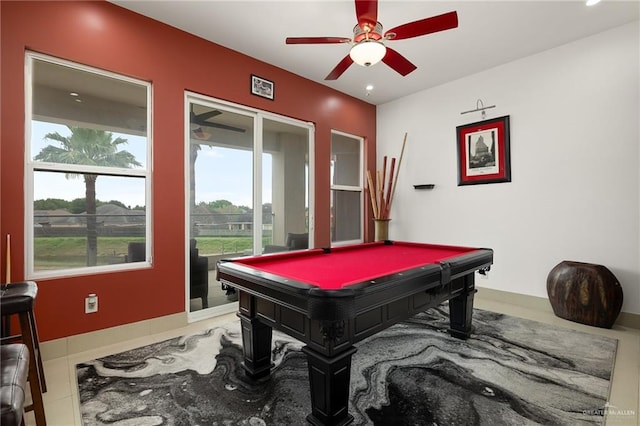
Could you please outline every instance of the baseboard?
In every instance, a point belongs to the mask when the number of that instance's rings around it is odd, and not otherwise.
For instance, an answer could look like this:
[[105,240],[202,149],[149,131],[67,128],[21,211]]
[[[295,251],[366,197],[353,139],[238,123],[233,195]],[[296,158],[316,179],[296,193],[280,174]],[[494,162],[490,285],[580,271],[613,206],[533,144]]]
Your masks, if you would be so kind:
[[102,346],[120,343],[129,340],[155,334],[166,331],[183,327],[188,324],[186,312],[174,314],[142,321],[109,328],[48,341],[40,342],[41,356],[44,361],[76,354]]
[[[525,308],[549,312],[553,313],[553,310],[547,297],[539,297],[515,293],[492,289],[482,287],[478,287],[478,292],[477,296],[484,299],[496,301],[513,305]],[[640,329],[640,314],[621,312],[616,320],[615,325],[629,328]]]
[[621,312],[617,320],[616,321],[616,325],[620,325],[626,327],[640,329],[640,314],[636,314],[624,312]]

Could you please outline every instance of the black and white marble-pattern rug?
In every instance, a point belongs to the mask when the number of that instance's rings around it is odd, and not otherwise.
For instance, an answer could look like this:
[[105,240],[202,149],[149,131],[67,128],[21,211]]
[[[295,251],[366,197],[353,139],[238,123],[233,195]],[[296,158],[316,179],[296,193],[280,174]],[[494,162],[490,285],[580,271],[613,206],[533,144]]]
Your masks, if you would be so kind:
[[[354,425],[552,425],[604,424],[602,413],[608,398],[617,340],[574,331],[478,309],[474,310],[474,332],[470,339],[464,341],[448,336],[448,308],[442,307],[430,310],[360,342],[352,360],[350,412],[355,418]],[[242,355],[239,320],[224,326],[79,364],[77,370],[83,425],[155,425],[303,425],[310,410],[309,389],[305,355],[300,350],[302,343],[274,330],[272,356],[275,367],[270,379],[248,380],[241,367]]]

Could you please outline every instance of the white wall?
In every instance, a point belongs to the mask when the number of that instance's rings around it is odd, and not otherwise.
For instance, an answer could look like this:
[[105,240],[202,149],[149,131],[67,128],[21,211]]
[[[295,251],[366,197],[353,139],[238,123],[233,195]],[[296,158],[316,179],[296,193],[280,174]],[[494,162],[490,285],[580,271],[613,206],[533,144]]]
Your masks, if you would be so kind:
[[[478,286],[547,298],[546,281],[549,271],[562,260],[574,260],[605,265],[616,275],[624,290],[623,312],[640,313],[640,178],[639,127],[640,107],[639,26],[636,22],[382,105],[378,109],[378,164],[382,165],[382,156],[399,157],[404,133],[409,134],[392,209],[390,235],[392,239],[494,248],[494,265],[488,279],[476,281]],[[457,187],[456,126],[482,120],[480,113],[461,115],[462,111],[474,109],[478,98],[497,108],[487,110],[487,118],[510,115],[512,182]],[[434,190],[414,190],[413,184],[435,183]]]

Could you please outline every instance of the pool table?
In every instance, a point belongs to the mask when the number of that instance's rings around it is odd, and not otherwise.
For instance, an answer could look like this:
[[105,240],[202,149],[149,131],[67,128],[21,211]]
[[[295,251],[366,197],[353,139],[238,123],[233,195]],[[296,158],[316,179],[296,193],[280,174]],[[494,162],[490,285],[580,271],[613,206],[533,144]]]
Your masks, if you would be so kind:
[[244,359],[243,366],[248,376],[255,379],[269,375],[272,367],[271,356],[272,329],[277,329],[305,343],[302,351],[307,355],[312,410],[306,421],[316,425],[346,425],[354,420],[348,411],[351,358],[356,351],[355,343],[415,314],[449,300],[451,335],[465,340],[471,332],[475,272],[486,273],[493,262],[493,250],[485,249],[392,241],[384,241],[323,249],[313,249],[222,260],[217,263],[218,280],[238,290]]

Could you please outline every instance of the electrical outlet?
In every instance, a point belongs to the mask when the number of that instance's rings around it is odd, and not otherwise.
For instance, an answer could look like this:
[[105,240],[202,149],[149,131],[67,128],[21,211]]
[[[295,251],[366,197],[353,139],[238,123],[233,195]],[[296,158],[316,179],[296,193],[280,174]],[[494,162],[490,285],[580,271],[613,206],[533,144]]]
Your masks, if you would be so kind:
[[89,294],[85,299],[85,313],[94,313],[98,311],[98,298],[96,294]]

